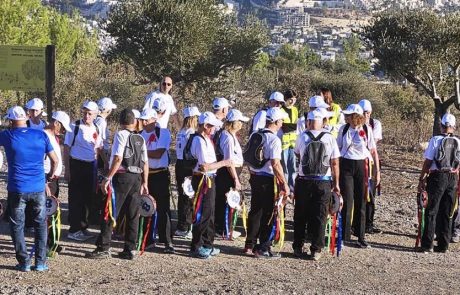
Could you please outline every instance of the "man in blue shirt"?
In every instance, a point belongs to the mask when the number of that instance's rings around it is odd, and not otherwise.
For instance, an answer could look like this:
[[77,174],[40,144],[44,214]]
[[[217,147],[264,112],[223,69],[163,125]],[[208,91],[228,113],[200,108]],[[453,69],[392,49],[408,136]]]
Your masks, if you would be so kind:
[[[8,179],[7,188],[8,194],[7,203],[11,234],[18,262],[17,269],[21,271],[30,271],[30,259],[27,251],[24,236],[25,208],[28,203],[33,209],[33,223],[35,230],[35,270],[44,271],[48,269],[46,262],[46,239],[47,231],[45,207],[45,179],[50,180],[54,175],[58,160],[48,137],[43,131],[27,128],[26,122],[27,118],[24,110],[19,105],[9,109],[7,116],[13,128],[0,132],[0,146],[4,146],[8,165]],[[43,161],[45,155],[51,159],[51,168],[49,173],[45,176]]]

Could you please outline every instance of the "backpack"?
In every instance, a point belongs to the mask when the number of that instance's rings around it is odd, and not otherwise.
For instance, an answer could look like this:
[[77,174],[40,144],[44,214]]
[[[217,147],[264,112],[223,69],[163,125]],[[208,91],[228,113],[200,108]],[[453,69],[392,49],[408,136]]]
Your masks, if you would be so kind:
[[143,172],[144,161],[142,159],[142,148],[145,141],[143,137],[139,134],[132,132],[130,132],[125,148],[121,165],[126,168],[127,171],[131,173],[139,174]]
[[183,151],[183,166],[184,170],[188,170],[189,171],[193,170],[196,165],[198,161],[192,154],[191,152],[191,148],[193,141],[193,139],[197,136],[201,137],[206,143],[206,141],[203,136],[198,133],[194,133],[189,135],[189,137]]
[[302,159],[301,168],[302,166],[302,171],[305,176],[325,176],[330,166],[330,155],[327,155],[326,147],[325,143],[320,140],[328,132],[321,132],[316,138],[309,130],[304,133],[312,140],[307,143]]
[[223,160],[223,152],[221,146],[220,148],[220,143],[223,131],[225,130],[221,128],[215,133],[213,137],[213,141],[215,148],[215,152],[217,161],[219,161]]
[[[80,122],[81,124],[80,120],[78,120],[76,121],[75,122],[74,136],[73,138],[71,146],[72,147],[74,146],[76,138],[79,132],[80,128]],[[96,129],[97,134],[99,135],[100,133],[99,127],[95,124],[94,125]]]
[[456,137],[451,134],[446,134],[443,138],[440,145],[439,145],[437,153],[434,160],[437,167],[440,171],[445,172],[449,172],[458,168],[460,163],[460,154],[459,150],[460,148],[459,143]]
[[[29,118],[26,122],[27,127],[30,128],[31,127],[31,123]],[[40,119],[40,123],[41,121],[44,125],[45,127],[47,125],[46,121],[42,119]]]
[[[346,134],[349,129],[350,125],[348,122],[344,127],[342,131],[342,139],[345,134]],[[364,132],[365,130],[366,138],[368,138],[368,131],[367,124],[364,124],[363,127]],[[374,123],[373,119],[372,118],[371,121],[372,119],[372,124],[375,124]],[[374,128],[373,125],[371,125],[372,128]]]
[[251,135],[247,144],[243,152],[243,158],[245,163],[250,167],[255,169],[259,169],[263,167],[269,160],[264,158],[264,146],[267,140],[265,134],[271,132],[268,130],[260,130],[255,132]]

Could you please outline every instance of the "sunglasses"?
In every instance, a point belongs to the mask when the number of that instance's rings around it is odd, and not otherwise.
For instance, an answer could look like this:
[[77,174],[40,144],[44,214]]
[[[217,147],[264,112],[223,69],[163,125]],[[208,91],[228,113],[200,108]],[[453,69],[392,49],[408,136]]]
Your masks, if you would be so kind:
[[163,82],[162,85],[165,86],[172,86],[172,83]]

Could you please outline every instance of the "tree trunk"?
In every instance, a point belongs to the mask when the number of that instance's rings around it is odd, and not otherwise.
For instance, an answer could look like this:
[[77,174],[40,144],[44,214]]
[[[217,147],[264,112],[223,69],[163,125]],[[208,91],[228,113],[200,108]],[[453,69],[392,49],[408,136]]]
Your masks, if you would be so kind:
[[433,136],[435,136],[441,134],[441,120],[444,114],[447,113],[449,106],[444,103],[439,99],[434,99],[435,105],[434,119],[433,126]]

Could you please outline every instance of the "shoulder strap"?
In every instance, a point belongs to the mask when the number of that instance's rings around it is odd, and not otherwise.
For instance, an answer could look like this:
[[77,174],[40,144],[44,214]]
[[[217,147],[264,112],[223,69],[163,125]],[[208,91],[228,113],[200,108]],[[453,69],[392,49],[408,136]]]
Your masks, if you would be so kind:
[[322,132],[316,137],[309,131],[304,132],[306,133],[309,138],[313,141],[320,141],[322,137],[326,134],[326,132]]
[[[73,140],[71,146],[72,147],[74,146],[77,134],[79,133],[80,125],[80,120],[76,120],[78,121],[75,121],[75,125],[74,134]],[[96,129],[98,130],[97,127]]]
[[369,138],[368,133],[368,131],[367,124],[364,124],[363,127],[364,132],[365,130],[366,138]]
[[155,133],[157,138],[159,139],[160,138],[161,128],[158,126],[156,126],[155,129]]
[[342,137],[348,132],[350,125],[348,122],[347,125],[346,123],[342,131]]
[[26,122],[27,127],[31,128],[30,127],[31,125],[30,120],[29,118]]
[[375,125],[375,122],[373,118],[370,118],[369,123],[372,129],[374,129]]

